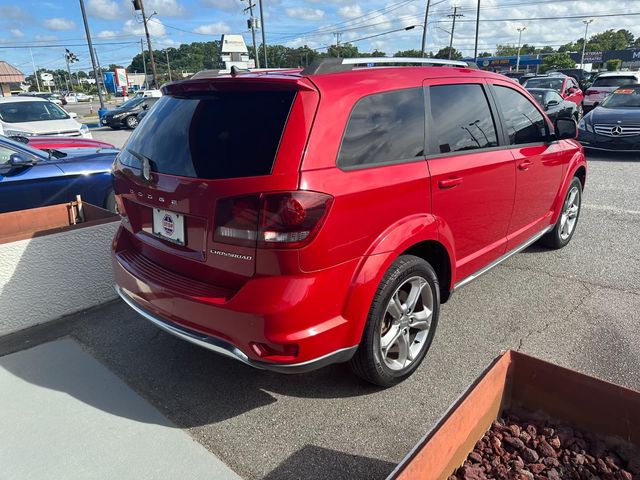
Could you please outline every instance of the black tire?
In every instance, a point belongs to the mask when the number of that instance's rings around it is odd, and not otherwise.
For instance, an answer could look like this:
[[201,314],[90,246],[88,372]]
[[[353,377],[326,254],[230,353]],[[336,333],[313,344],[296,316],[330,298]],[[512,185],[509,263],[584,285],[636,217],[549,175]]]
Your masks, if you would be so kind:
[[[578,223],[581,210],[582,200],[582,185],[578,177],[574,177],[571,182],[564,200],[561,213],[553,229],[540,239],[541,244],[551,249],[560,249],[566,246],[571,240],[576,230]],[[562,230],[565,225],[565,216],[568,212],[568,203],[572,194],[577,188],[577,210],[573,226],[567,236]]]
[[[354,356],[350,361],[350,365],[354,373],[366,381],[382,387],[388,387],[398,384],[414,373],[421,363],[429,349],[435,334],[439,315],[440,301],[440,290],[437,276],[431,265],[421,258],[409,255],[404,255],[397,258],[385,273],[375,294],[368,316],[360,344]],[[432,298],[432,312],[430,326],[423,341],[419,352],[408,366],[398,370],[391,369],[382,358],[381,345],[381,339],[388,306],[395,292],[406,282],[415,277],[419,277],[427,281],[424,289],[430,288]]]
[[105,209],[109,211],[114,213],[118,213],[117,202],[116,204],[115,194],[113,190],[111,190],[108,194],[105,203]]
[[131,115],[127,117],[126,116],[125,123],[128,129],[134,129],[138,126],[138,121],[137,116],[133,115]]

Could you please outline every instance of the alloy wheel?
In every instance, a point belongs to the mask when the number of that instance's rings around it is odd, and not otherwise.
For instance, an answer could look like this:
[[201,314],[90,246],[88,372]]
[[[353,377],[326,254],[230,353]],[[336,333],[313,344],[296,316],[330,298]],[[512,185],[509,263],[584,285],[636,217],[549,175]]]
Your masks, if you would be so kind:
[[568,193],[561,216],[559,234],[562,241],[566,241],[572,234],[576,225],[580,208],[580,200],[579,189],[577,186],[573,186]]
[[426,347],[426,340],[430,332],[434,306],[434,300],[433,293],[429,284],[425,278],[419,276],[415,276],[406,280],[396,289],[387,306],[381,326],[380,339],[380,349],[381,357],[387,367],[392,370],[397,371],[404,369],[410,365],[419,357],[421,352]]

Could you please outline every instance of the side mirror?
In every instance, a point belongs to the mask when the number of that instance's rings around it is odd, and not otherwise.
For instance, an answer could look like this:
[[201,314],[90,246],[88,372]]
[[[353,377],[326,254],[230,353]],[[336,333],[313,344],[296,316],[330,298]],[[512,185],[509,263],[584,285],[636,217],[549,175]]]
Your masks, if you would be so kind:
[[142,109],[145,110],[147,110],[149,107],[146,103],[142,105]]
[[560,102],[556,100],[549,100],[545,105],[545,109],[547,110],[552,107],[559,105]]
[[555,122],[555,140],[571,139],[575,139],[578,135],[578,131],[576,122],[572,119],[562,118],[558,118]]
[[73,119],[77,118],[77,113],[73,112],[68,112],[68,115]]

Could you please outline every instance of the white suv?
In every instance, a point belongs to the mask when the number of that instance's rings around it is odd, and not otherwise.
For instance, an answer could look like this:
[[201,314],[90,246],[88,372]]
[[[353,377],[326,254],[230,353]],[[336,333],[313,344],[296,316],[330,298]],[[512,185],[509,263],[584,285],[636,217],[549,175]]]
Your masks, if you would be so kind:
[[607,72],[599,74],[591,86],[586,90],[583,102],[583,107],[585,113],[594,108],[599,104],[611,93],[621,86],[640,83],[640,72],[622,71],[616,72]]
[[50,101],[36,97],[11,96],[0,98],[0,135],[11,136],[51,135],[56,136],[80,136],[86,138],[93,138],[87,126],[81,124],[75,120],[76,114],[68,112]]

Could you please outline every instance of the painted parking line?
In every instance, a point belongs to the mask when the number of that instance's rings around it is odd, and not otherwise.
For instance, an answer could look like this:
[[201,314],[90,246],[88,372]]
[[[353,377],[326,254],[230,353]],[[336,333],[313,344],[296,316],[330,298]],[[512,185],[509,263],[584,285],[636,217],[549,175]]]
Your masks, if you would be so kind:
[[611,206],[590,204],[583,204],[582,207],[587,209],[594,210],[602,211],[617,214],[621,214],[628,215],[626,214],[635,215],[640,215],[640,210],[635,210],[623,209]]

